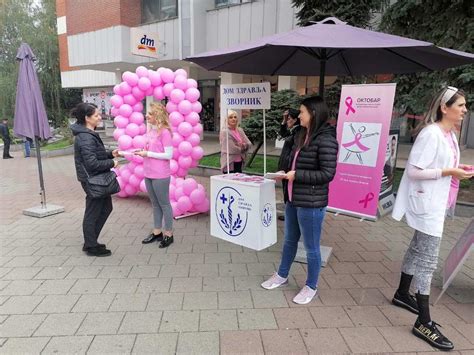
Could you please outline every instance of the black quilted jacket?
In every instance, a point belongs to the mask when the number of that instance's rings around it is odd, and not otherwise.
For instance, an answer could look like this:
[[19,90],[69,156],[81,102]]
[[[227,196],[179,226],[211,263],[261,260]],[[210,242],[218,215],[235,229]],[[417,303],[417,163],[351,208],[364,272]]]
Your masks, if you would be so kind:
[[[325,123],[321,128],[310,137],[309,144],[305,145],[300,151],[297,158],[295,168],[296,172],[293,184],[293,194],[292,199],[293,205],[297,207],[316,208],[326,207],[328,203],[328,196],[329,184],[334,177],[336,172],[338,145],[336,138],[336,128]],[[304,134],[302,129],[294,138],[291,153],[286,155],[286,159],[283,165],[286,172],[291,171],[291,164],[297,148],[296,140],[299,134]],[[284,194],[284,198],[285,204],[288,200],[288,190],[285,183]]]
[[85,168],[90,177],[109,170],[114,167],[114,162],[112,153],[106,150],[102,141],[98,134],[82,125],[78,124],[71,125],[71,129],[75,137],[74,148],[74,155],[77,179],[82,182],[87,181],[87,175],[84,169]]

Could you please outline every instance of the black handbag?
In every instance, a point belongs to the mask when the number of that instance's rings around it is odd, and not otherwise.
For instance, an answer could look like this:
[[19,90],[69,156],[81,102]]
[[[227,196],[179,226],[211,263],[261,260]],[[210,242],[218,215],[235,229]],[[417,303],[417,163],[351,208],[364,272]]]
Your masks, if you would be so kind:
[[87,195],[93,199],[104,198],[112,195],[121,191],[120,186],[117,180],[117,176],[113,170],[98,174],[94,176],[89,176],[84,166],[83,167],[87,176]]

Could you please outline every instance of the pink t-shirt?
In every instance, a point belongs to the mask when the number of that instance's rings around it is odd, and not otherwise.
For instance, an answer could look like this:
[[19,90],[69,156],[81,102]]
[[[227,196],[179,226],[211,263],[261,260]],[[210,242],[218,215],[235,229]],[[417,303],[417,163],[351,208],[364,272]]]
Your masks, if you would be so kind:
[[[292,194],[293,182],[294,180],[288,182],[288,194],[289,200],[291,203],[292,199]],[[298,149],[295,153],[294,159],[293,159],[292,163],[291,170],[295,170],[296,162],[297,158],[299,154],[300,150]],[[305,142],[304,144],[305,146],[308,140],[308,136],[306,136]]]
[[[145,177],[153,179],[158,179],[170,177],[171,173],[170,168],[170,160],[152,158],[148,157],[144,157],[143,168],[144,166],[144,173]],[[167,129],[162,129],[159,131],[154,130],[156,129],[151,129],[147,134],[147,139],[146,150],[153,152],[160,153],[164,153],[164,147],[172,147],[172,137],[170,131]]]
[[[451,181],[450,189],[448,197],[448,202],[447,207],[449,208],[453,206],[456,202],[458,192],[460,183],[458,178],[453,177],[452,176]],[[454,167],[458,166],[457,165],[458,160],[457,151],[453,137],[451,132],[445,132],[444,135],[448,142],[450,146],[453,155],[454,161]]]
[[[229,131],[231,134],[237,141],[240,145],[243,141],[242,138],[238,130],[236,129],[229,129]],[[240,162],[242,161],[242,157],[241,156],[234,158],[234,162]]]

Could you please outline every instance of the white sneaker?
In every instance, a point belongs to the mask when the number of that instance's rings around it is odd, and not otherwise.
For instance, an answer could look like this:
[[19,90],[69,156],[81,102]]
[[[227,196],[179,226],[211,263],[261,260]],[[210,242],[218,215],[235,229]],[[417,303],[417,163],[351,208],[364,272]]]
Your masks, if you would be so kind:
[[283,278],[278,275],[278,273],[274,273],[268,280],[264,281],[261,285],[262,287],[269,290],[274,289],[278,287],[288,283],[288,278]]
[[309,287],[306,284],[297,295],[293,298],[293,302],[298,304],[302,304],[302,305],[310,303],[317,293],[317,290],[314,290]]

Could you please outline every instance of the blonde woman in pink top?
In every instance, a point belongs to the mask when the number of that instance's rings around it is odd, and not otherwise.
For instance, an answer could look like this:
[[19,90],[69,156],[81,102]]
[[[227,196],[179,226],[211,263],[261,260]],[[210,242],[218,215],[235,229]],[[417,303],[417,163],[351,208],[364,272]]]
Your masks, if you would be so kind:
[[[252,144],[242,129],[238,125],[238,119],[237,114],[234,110],[229,110],[227,120],[227,129],[223,129],[220,133],[221,155],[220,164],[221,162],[221,169],[225,174],[227,171],[227,135],[229,138],[228,148],[229,150],[229,169],[230,173],[236,173],[241,172],[245,163],[246,155]],[[228,135],[226,134],[228,129]]]
[[[141,243],[146,244],[158,241],[160,242],[159,248],[168,247],[173,241],[173,236],[172,232],[173,222],[172,208],[170,203],[169,194],[170,178],[171,174],[170,167],[170,161],[173,155],[172,138],[172,132],[170,126],[166,109],[162,104],[152,103],[149,112],[146,116],[147,122],[147,141],[145,149],[134,152],[145,159],[143,163],[146,187],[153,207],[154,227],[152,233],[145,238]],[[164,220],[164,232],[161,228]]]

